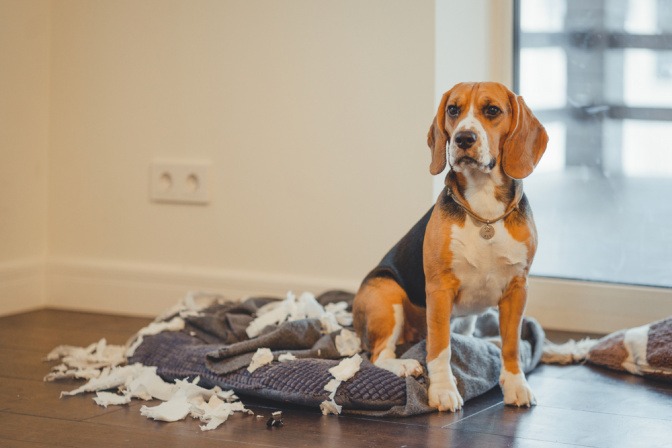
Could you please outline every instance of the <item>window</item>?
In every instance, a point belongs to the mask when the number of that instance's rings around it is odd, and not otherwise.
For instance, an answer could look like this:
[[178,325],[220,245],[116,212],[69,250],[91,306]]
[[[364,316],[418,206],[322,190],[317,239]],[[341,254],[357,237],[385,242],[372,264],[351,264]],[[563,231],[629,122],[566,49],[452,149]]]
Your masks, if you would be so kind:
[[532,273],[541,276],[668,287],[672,287],[672,2],[664,0],[517,0],[515,6],[515,87],[545,126],[550,136],[548,149],[537,170],[526,182],[526,192],[531,201],[540,235],[540,242]]

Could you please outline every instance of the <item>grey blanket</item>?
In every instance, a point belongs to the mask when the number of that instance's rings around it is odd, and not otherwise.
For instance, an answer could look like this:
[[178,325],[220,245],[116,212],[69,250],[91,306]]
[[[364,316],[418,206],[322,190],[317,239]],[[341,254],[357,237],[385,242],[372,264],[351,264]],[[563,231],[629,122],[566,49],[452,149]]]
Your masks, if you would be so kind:
[[[253,396],[288,403],[317,407],[328,398],[329,393],[323,388],[332,377],[328,370],[339,363],[341,356],[336,348],[335,337],[339,332],[322,336],[320,322],[313,319],[300,320],[266,328],[258,338],[248,339],[245,330],[261,306],[277,298],[253,298],[241,303],[228,303],[213,305],[196,317],[186,318],[185,330],[178,332],[164,332],[154,336],[146,336],[129,362],[158,367],[158,373],[166,380],[200,377],[202,386],[211,387],[217,385],[225,389],[233,389],[240,397]],[[400,378],[389,372],[376,367],[365,359],[359,372],[351,379],[340,386],[335,397],[336,403],[343,406],[343,412],[382,416],[409,416],[433,411],[427,404],[427,377]],[[475,336],[468,337],[457,334],[451,335],[452,353],[451,363],[461,395],[466,401],[484,393],[497,385],[501,363],[499,347],[486,339],[499,336],[497,311],[491,310],[478,318]],[[545,333],[535,320],[527,318],[523,322],[520,352],[525,373],[534,369],[540,360]],[[270,348],[276,357],[289,351],[299,359],[288,362],[274,362],[251,373],[246,369],[258,348]],[[424,341],[400,350],[400,357],[418,359],[426,370],[425,358],[426,353]],[[346,301],[352,304],[353,294],[341,291],[330,291],[316,298],[323,305],[332,302]]]

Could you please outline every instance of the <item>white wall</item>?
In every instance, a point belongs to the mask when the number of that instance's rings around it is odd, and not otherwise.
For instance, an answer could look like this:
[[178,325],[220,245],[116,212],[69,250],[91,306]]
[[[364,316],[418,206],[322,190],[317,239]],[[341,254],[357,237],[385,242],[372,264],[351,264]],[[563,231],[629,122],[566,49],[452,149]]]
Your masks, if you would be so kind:
[[[433,201],[426,133],[434,113],[434,1],[326,1],[304,0],[281,1],[103,1],[75,0],[54,3],[52,26],[50,187],[49,192],[49,304],[59,306],[153,313],[172,303],[190,288],[205,288],[236,295],[267,292],[283,294],[288,289],[347,287],[352,289]],[[162,205],[148,202],[148,168],[152,159],[211,160],[211,202],[208,206]]]
[[45,0],[0,0],[0,314],[38,307],[44,303],[44,258],[46,250],[47,206],[46,196],[49,125],[49,91],[50,69],[49,59],[50,25],[50,3]]

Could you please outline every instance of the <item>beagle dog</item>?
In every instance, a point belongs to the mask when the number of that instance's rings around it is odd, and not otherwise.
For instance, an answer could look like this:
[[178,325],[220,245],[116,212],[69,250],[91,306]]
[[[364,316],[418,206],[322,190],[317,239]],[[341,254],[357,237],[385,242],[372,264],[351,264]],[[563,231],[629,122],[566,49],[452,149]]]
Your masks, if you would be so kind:
[[502,342],[500,383],[506,405],[533,406],[536,401],[519,363],[519,342],[522,318],[527,298],[527,278],[537,245],[537,234],[530,206],[523,192],[522,178],[529,176],[545,151],[548,138],[546,131],[521,98],[499,83],[459,83],[444,94],[428,135],[428,144],[431,151],[430,174],[440,174],[448,163],[450,167],[445,180],[445,187],[435,204],[364,279],[353,303],[355,329],[369,351],[373,363],[400,376],[419,375],[424,371],[416,360],[396,359],[395,349],[398,344],[418,341],[426,336],[429,405],[441,411],[457,411],[464,405],[451,369],[451,318],[460,317],[466,334],[473,333],[476,316],[490,307],[498,306],[500,331]]

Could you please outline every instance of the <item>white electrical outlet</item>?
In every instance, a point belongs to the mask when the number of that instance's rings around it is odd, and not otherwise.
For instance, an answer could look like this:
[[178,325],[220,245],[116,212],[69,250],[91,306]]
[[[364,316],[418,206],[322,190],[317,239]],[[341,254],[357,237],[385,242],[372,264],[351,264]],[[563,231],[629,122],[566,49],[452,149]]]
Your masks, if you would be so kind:
[[210,166],[210,162],[190,161],[153,161],[150,166],[149,196],[152,201],[171,203],[205,204],[210,203],[208,177],[208,173]]

